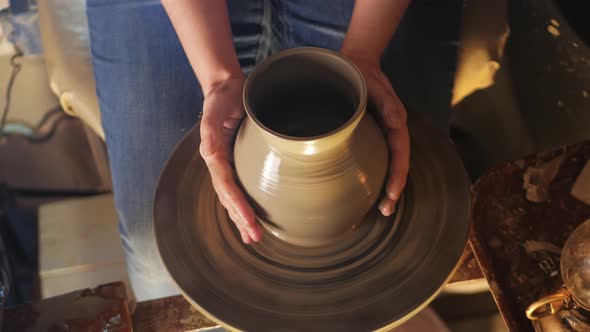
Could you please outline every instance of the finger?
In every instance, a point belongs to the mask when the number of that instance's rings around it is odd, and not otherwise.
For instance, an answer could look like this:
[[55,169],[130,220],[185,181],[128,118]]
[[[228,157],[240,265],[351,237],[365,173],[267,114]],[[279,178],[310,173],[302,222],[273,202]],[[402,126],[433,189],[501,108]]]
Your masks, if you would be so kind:
[[210,116],[208,111],[203,117],[201,121],[201,142],[199,151],[202,157],[206,158],[215,153],[220,153],[225,158],[230,161],[234,158],[231,149],[231,144],[241,122],[241,118],[231,118],[216,116]]
[[[229,152],[229,144],[234,134],[240,123],[242,118],[239,111],[238,111],[236,116],[219,111],[206,109],[203,113],[201,120],[200,130],[201,140],[201,153],[204,158],[216,152],[224,151],[225,153]],[[229,112],[233,114],[237,112]]]
[[409,168],[410,149],[409,144],[409,136],[407,127],[405,126],[399,129],[390,129],[387,133],[387,141],[390,148],[390,165],[388,182],[386,186],[386,190],[388,198],[395,201],[398,200],[405,185]]
[[387,197],[384,197],[381,201],[379,205],[379,209],[384,216],[388,216],[392,215],[395,210],[396,205],[397,201],[396,200],[392,200]]
[[250,244],[252,241],[251,237],[250,237],[245,229],[241,226],[239,222],[235,221],[234,220],[234,225],[235,225],[239,232],[243,243],[248,244]]
[[240,118],[228,118],[230,119],[226,119],[223,123],[224,128],[227,129],[234,130],[238,128],[240,124],[242,119]]
[[233,211],[228,210],[228,213],[230,217],[239,231],[241,235],[242,241],[246,244],[252,243],[251,242],[251,238],[248,234],[238,217]]
[[251,243],[252,240],[247,231],[245,227],[245,226],[240,218],[236,213],[231,205],[225,200],[220,199],[220,201],[226,210],[230,218],[240,233],[243,242],[247,244]]
[[236,225],[238,227],[245,232],[250,237],[247,232],[246,228],[247,226],[239,216],[238,214],[230,202],[227,200],[226,196],[218,196],[220,200],[221,203],[227,211],[230,218]]
[[199,151],[201,155],[205,160],[213,155],[213,154],[218,153],[227,154],[223,148],[223,136],[218,132],[222,131],[209,119],[206,120],[204,119],[201,124],[200,130],[201,136],[201,142],[199,147]]
[[237,225],[241,226],[245,231],[249,227],[244,220],[237,211],[234,205],[235,203],[231,200],[230,195],[224,194],[227,189],[222,186],[219,181],[213,181],[213,185],[215,190],[218,194],[218,198],[225,209],[227,210],[230,217]]
[[[222,205],[227,211],[230,216],[234,222],[239,221],[241,226],[243,224],[241,220],[242,219],[237,218],[237,215],[233,208],[233,206],[222,196],[217,195],[218,198]],[[214,183],[214,188],[216,192],[221,189],[217,188],[215,184]],[[233,218],[236,217],[235,219]]]
[[210,101],[206,99],[203,108],[204,108],[201,119],[202,123],[206,123],[217,129],[225,128],[234,129],[238,127],[245,114],[242,102],[233,102],[230,100],[219,100],[219,99]]
[[214,155],[204,159],[210,171],[213,183],[217,193],[220,197],[220,199],[226,201],[232,208],[237,216],[243,223],[251,238],[255,241],[259,241],[262,236],[262,231],[256,220],[254,212],[243,193],[237,185],[235,181],[231,167],[227,161]]

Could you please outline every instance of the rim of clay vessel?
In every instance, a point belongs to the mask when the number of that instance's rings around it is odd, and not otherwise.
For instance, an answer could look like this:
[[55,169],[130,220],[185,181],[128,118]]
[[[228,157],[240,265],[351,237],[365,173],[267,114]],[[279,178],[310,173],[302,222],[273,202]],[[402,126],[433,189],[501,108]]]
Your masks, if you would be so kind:
[[[311,146],[318,148],[331,146],[352,133],[360,121],[366,110],[367,104],[367,90],[365,81],[363,75],[355,64],[338,53],[330,50],[314,47],[299,47],[286,50],[270,56],[255,67],[246,80],[243,92],[243,97],[244,107],[248,117],[260,128],[266,133],[278,144],[285,143],[293,147],[298,144],[302,151],[309,151]],[[347,121],[335,129],[319,135],[303,137],[291,136],[280,133],[265,125],[261,122],[256,113],[252,108],[252,99],[253,83],[260,79],[271,66],[281,60],[290,57],[301,57],[307,60],[317,60],[319,65],[323,60],[331,66],[330,70],[334,71],[338,71],[342,78],[348,78],[350,86],[358,95],[358,100],[355,100],[355,110]]]

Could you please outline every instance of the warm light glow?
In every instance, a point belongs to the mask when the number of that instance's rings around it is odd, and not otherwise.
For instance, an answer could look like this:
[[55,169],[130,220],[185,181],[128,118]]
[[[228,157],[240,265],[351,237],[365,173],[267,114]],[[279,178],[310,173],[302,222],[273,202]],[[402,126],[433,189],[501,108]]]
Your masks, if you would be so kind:
[[359,171],[357,175],[360,183],[363,184],[363,185],[367,183],[367,178],[366,174],[361,171]]
[[305,147],[303,153],[305,155],[310,155],[315,154],[317,150],[313,142],[305,142]]
[[259,186],[264,192],[270,193],[272,190],[271,186],[275,186],[278,181],[278,177],[281,160],[275,153],[270,153],[266,155],[262,171],[262,176],[260,180]]
[[372,193],[371,185],[368,183],[368,179],[367,174],[362,171],[359,169],[357,172],[357,178],[362,187],[365,191],[367,196],[370,196]]

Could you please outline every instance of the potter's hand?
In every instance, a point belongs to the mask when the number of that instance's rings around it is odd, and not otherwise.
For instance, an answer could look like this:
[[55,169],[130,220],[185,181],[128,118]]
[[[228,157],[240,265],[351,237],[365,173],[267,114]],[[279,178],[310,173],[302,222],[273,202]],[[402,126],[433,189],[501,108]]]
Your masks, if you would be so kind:
[[242,100],[242,91],[245,79],[242,75],[238,77],[231,77],[225,80],[214,84],[208,89],[204,89],[205,95],[200,131],[201,139],[200,152],[210,172],[214,188],[222,204],[227,210],[231,218],[240,232],[243,242],[259,241],[262,237],[262,229],[256,221],[254,212],[245,195],[237,184],[234,175],[234,171],[230,163],[232,159],[232,142],[237,130],[244,115]]
[[262,235],[261,227],[256,222],[254,213],[245,196],[236,183],[233,170],[230,163],[232,155],[231,142],[244,114],[242,103],[242,89],[245,82],[234,47],[227,3],[222,1],[161,0],[163,5],[178,35],[184,50],[204,92],[205,96],[201,126],[201,141],[200,152],[204,159],[211,174],[212,182],[221,202],[238,228],[245,243],[259,240]]
[[406,121],[407,116],[405,108],[394,91],[391,84],[388,79],[382,71],[379,64],[348,56],[357,66],[360,70],[365,78],[369,100],[375,107],[384,129],[390,152],[389,174],[386,186],[386,195],[382,199],[380,203],[379,208],[383,215],[388,216],[394,212],[396,203],[405,185],[408,172],[410,151],[409,142],[409,136]]
[[396,203],[405,185],[409,166],[409,137],[406,122],[406,111],[380,67],[380,60],[411,0],[366,0],[364,1],[355,1],[352,17],[340,51],[358,66],[363,74],[367,84],[369,100],[375,105],[385,131],[387,140],[390,150],[390,164],[389,175],[386,186],[386,195],[380,203],[379,208],[384,215],[391,215],[394,211]]

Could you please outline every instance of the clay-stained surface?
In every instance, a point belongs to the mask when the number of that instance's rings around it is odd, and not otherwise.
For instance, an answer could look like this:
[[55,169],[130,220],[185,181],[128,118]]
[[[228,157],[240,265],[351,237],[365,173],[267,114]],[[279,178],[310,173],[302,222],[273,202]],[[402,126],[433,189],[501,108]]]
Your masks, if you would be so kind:
[[449,282],[450,283],[460,282],[483,278],[483,275],[478,263],[470,246],[466,246],[461,259],[461,263],[451,278]]
[[134,330],[145,332],[157,332],[161,331],[174,332],[181,332],[195,330],[201,328],[216,326],[216,324],[208,319],[181,296],[170,297],[146,301],[138,303],[132,317]]
[[124,332],[133,330],[129,312],[125,285],[121,282],[115,282],[92,289],[80,290],[32,303],[15,306],[4,311],[3,332],[24,332],[28,331],[43,332],[65,331],[72,332]]
[[523,176],[523,187],[526,191],[526,196],[529,201],[536,203],[541,203],[547,201],[549,198],[549,187],[557,174],[565,156],[562,154],[538,166],[532,165],[528,167]]
[[[554,248],[561,248],[569,235],[576,227],[590,217],[590,207],[572,197],[570,191],[575,180],[590,156],[590,141],[553,151],[532,156],[492,169],[479,179],[472,187],[472,212],[474,231],[470,239],[477,259],[490,285],[492,293],[507,324],[511,331],[532,331],[533,327],[525,316],[525,310],[528,305],[544,296],[557,291],[563,284],[559,271],[559,257]],[[563,153],[566,157],[549,189],[549,200],[542,203],[535,203],[527,200],[523,186],[523,174],[528,167],[540,165]]]

